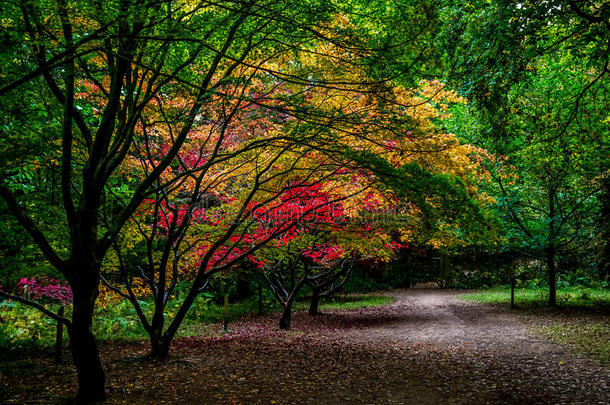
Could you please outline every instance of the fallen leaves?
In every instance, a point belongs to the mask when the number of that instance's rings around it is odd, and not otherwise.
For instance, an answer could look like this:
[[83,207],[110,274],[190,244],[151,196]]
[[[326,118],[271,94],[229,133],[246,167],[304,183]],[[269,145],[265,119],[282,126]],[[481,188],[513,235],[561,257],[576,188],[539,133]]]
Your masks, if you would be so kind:
[[[147,342],[101,346],[108,379],[109,403],[154,404],[168,403],[277,404],[302,403],[386,403],[391,404],[414,403],[422,404],[445,403],[606,403],[610,401],[608,392],[609,370],[528,334],[527,329],[516,317],[500,308],[493,308],[456,301],[452,292],[431,290],[427,291],[394,291],[397,299],[392,305],[347,311],[333,311],[322,316],[310,317],[303,313],[294,314],[292,331],[278,331],[276,314],[259,317],[248,317],[232,324],[232,334],[222,334],[220,324],[214,336],[179,338],[172,348],[172,356],[166,361],[154,361],[144,356],[148,349]],[[0,401],[10,403],[39,401],[49,402],[74,395],[76,389],[74,368],[68,364],[54,367],[49,356],[31,360],[37,367],[36,374],[28,373],[27,366],[19,373],[3,373],[0,377]],[[6,362],[1,362],[2,370],[10,365]]]

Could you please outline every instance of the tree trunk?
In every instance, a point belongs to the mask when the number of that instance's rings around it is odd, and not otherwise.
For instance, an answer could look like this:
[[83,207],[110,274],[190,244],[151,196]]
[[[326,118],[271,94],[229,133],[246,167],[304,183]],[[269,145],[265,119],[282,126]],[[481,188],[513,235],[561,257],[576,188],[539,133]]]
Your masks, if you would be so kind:
[[[158,324],[153,324],[153,332],[155,329],[154,325],[162,325],[157,331],[157,333],[151,333],[151,341],[152,348],[151,353],[151,357],[156,358],[164,358],[168,357],[171,344],[183,320],[199,294],[199,290],[205,282],[204,277],[209,277],[209,274],[205,274],[200,278],[196,279],[189,292],[182,302],[173,320],[172,320],[163,334],[161,334],[163,327],[161,321],[164,322],[163,317]],[[156,342],[153,342],[153,335],[156,335],[160,337],[155,339]]]
[[171,339],[168,339],[163,336],[155,335],[154,334],[150,336],[151,342],[151,349],[150,356],[155,359],[165,359],[168,357],[171,344]]
[[317,289],[313,289],[313,292],[312,297],[310,302],[309,311],[308,310],[309,315],[320,315],[319,308],[320,294],[320,290],[316,288]]
[[97,283],[93,289],[81,285],[73,289],[74,296],[73,301],[73,315],[71,327],[69,328],[70,334],[70,346],[73,359],[78,375],[78,390],[77,403],[82,404],[88,404],[100,402],[105,400],[105,374],[99,356],[99,352],[91,328],[95,298],[97,295]]
[[164,310],[165,307],[162,294],[159,292],[155,302],[155,309],[151,321],[150,329],[148,331],[151,347],[150,357],[158,359],[162,359],[168,356],[171,339],[166,338],[163,333],[165,323]]
[[229,301],[229,297],[226,293],[224,296],[224,306],[223,321],[224,325],[223,328],[223,332],[228,332],[228,319]]
[[547,250],[547,261],[549,280],[549,306],[556,306],[556,278],[555,255],[555,234],[556,230],[555,225],[555,193],[553,189],[549,189],[549,194],[549,235],[548,239],[549,239]]
[[556,278],[555,255],[555,249],[551,247],[547,249],[547,258],[549,290],[549,306],[556,306]]
[[600,224],[602,239],[603,243],[603,247],[599,263],[600,280],[607,280],[610,275],[610,175],[607,175],[603,181],[603,190],[600,196],[601,206],[601,224]]
[[262,287],[262,283],[259,282],[258,287],[258,315],[261,316],[263,315],[263,297],[262,293],[263,293]]
[[285,307],[281,318],[280,317],[279,328],[283,330],[287,330],[290,329],[291,323],[291,308],[292,302],[288,302]]

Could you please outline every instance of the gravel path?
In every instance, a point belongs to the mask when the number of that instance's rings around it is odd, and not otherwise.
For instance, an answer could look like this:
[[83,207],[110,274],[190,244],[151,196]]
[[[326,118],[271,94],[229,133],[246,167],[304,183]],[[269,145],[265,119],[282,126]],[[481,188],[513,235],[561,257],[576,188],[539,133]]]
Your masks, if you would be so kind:
[[[516,315],[505,309],[463,302],[457,299],[458,292],[427,289],[423,290],[396,290],[389,292],[397,300],[387,306],[348,311],[334,311],[314,318],[303,313],[294,314],[292,331],[277,331],[278,314],[245,319],[232,325],[230,334],[209,338],[181,338],[176,341],[169,361],[158,363],[145,358],[146,343],[103,347],[102,354],[108,371],[109,403],[147,404],[151,403],[300,404],[610,404],[610,369],[528,333],[526,324]],[[74,373],[69,366],[48,369],[36,376],[21,379],[19,375],[0,379],[0,385],[10,386],[12,391],[6,399],[17,402],[53,400],[74,390]],[[46,396],[35,395],[46,391]]]

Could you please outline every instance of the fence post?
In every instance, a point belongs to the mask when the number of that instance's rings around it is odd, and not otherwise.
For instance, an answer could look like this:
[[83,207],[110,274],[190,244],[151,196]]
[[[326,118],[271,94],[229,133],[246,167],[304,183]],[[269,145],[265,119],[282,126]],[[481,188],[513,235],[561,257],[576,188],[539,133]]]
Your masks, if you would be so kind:
[[[59,321],[57,323],[56,335],[55,350],[55,364],[59,364],[62,360],[63,340],[63,323]],[[64,317],[65,308],[62,304],[59,309],[58,314],[60,317]]]
[[229,299],[228,295],[225,295],[224,298],[224,331],[225,333],[228,332],[228,313],[229,303]]
[[259,282],[258,287],[258,315],[263,315],[263,301],[262,292],[263,292],[262,288],[262,284],[263,283]]
[[513,309],[514,307],[514,298],[515,282],[515,278],[514,273],[511,279],[511,293],[510,304],[510,308]]

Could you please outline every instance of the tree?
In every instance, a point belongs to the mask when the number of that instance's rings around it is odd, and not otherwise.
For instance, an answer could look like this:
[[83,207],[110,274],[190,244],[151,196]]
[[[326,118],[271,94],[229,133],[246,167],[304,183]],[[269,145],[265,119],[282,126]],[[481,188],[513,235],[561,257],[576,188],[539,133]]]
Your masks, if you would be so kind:
[[[505,117],[507,133],[511,134],[511,141],[488,141],[489,148],[499,154],[492,172],[497,188],[495,192],[501,209],[508,242],[522,253],[545,262],[548,270],[549,304],[556,305],[556,286],[559,258],[584,252],[592,247],[599,233],[601,193],[608,169],[604,151],[608,149],[609,133],[604,110],[601,106],[605,97],[603,93],[591,92],[581,95],[582,88],[596,80],[594,74],[574,65],[569,55],[558,55],[551,57],[543,57],[531,64],[530,73],[521,84],[515,85],[507,97],[511,110]],[[573,118],[573,105],[563,102],[580,96],[580,113]]]
[[[216,110],[204,110],[207,119],[194,125],[183,149],[155,185],[157,194],[137,217],[131,217],[134,232],[126,233],[114,247],[116,255],[108,267],[104,282],[116,293],[130,300],[151,340],[153,356],[167,356],[171,342],[189,308],[214,274],[228,269],[273,239],[285,237],[285,233],[312,215],[320,215],[333,198],[337,201],[348,200],[379,179],[369,171],[362,171],[360,162],[347,152],[351,150],[375,154],[383,162],[399,165],[401,149],[397,148],[402,134],[408,132],[407,143],[419,141],[423,145],[436,134],[424,132],[433,113],[425,109],[414,114],[409,111],[412,104],[420,104],[419,98],[398,87],[362,92],[355,86],[367,78],[359,66],[341,71],[319,69],[327,63],[317,55],[299,54],[294,65],[314,69],[321,82],[353,83],[349,89],[292,82],[283,78],[268,77],[249,67],[236,68],[231,78],[219,88],[223,96],[214,99],[221,108]],[[170,110],[159,112],[145,132],[158,134],[153,141],[145,137],[140,148],[123,167],[124,171],[149,170],[166,151],[165,145],[172,142],[173,127]],[[302,187],[313,187],[330,179],[340,192],[330,200],[310,198],[309,204],[299,205],[285,196]],[[179,281],[191,282],[189,295],[180,303],[180,309],[165,329],[164,309]],[[133,292],[135,284],[142,286],[138,291],[154,299],[154,310],[149,320],[138,303],[142,296]],[[139,244],[141,249],[129,262],[124,252]],[[422,126],[418,135],[400,129],[405,125]],[[426,173],[414,171],[408,181],[415,184]],[[333,47],[327,54],[337,57],[346,51]],[[259,222],[266,217],[273,217],[273,224]],[[355,181],[361,182],[359,187],[353,187]],[[396,97],[400,102],[387,102]],[[182,103],[172,100],[179,107]]]
[[311,315],[320,315],[319,308],[320,299],[329,297],[341,288],[349,278],[355,261],[357,256],[345,257],[338,260],[334,256],[343,249],[339,246],[325,245],[327,246],[316,246],[312,249],[303,253],[313,262],[319,266],[312,271],[312,275],[306,278],[306,283],[312,291],[312,295],[308,312]]
[[[25,151],[3,167],[0,194],[11,213],[36,244],[46,259],[69,283],[74,295],[72,319],[56,318],[67,325],[72,342],[71,348],[79,379],[79,400],[84,403],[104,399],[104,374],[91,328],[94,307],[99,291],[101,265],[122,229],[176,158],[202,111],[211,101],[238,66],[246,66],[276,77],[285,77],[295,82],[309,83],[310,70],[284,72],[275,65],[260,65],[260,61],[277,60],[296,51],[313,52],[317,43],[330,42],[339,47],[349,48],[355,58],[374,55],[365,47],[350,47],[357,35],[348,36],[349,31],[337,26],[339,42],[334,42],[325,35],[334,28],[326,24],[334,10],[315,1],[288,6],[280,2],[177,3],[164,1],[138,2],[127,0],[108,2],[3,2],[3,42],[0,94],[3,116],[14,139],[31,141],[41,148]],[[122,187],[120,168],[137,141],[143,137],[147,125],[175,98],[184,101],[170,118],[177,130],[163,156],[142,177],[133,177]],[[65,223],[68,237],[51,240],[41,216],[34,216],[19,189],[35,183],[14,176],[19,168],[50,152],[57,160],[51,180],[57,180],[61,202],[52,194],[41,197],[42,211],[49,213],[54,210],[58,215],[44,217]],[[23,110],[15,112],[17,90],[22,96]],[[123,192],[119,199],[113,193],[115,186]],[[320,87],[335,84],[319,82]],[[79,97],[80,92],[88,93],[88,97]]]
[[[314,183],[291,188],[281,197],[282,203],[272,210],[265,213],[265,217],[270,219],[269,223],[273,226],[287,222],[293,224],[287,232],[280,235],[250,258],[257,268],[283,309],[283,313],[279,324],[280,329],[290,329],[292,305],[302,287],[307,283],[330,275],[334,269],[332,263],[337,260],[344,261],[346,253],[338,246],[329,247],[319,245],[321,235],[343,226],[346,220],[342,201],[359,193],[353,193],[349,195],[335,194],[329,191],[328,185],[321,183]],[[356,189],[361,188],[356,184]]]
[[[521,243],[516,243],[520,250],[540,259],[542,248],[549,272],[550,303],[555,304],[555,279],[557,256],[587,245],[603,225],[594,224],[599,212],[598,203],[604,204],[598,189],[607,169],[592,162],[599,162],[594,149],[582,150],[588,141],[598,147],[605,145],[603,125],[606,119],[599,114],[598,103],[604,104],[608,85],[610,30],[607,17],[610,10],[607,2],[587,1],[549,1],[519,2],[504,0],[487,2],[447,2],[442,14],[447,23],[440,38],[447,52],[448,79],[476,109],[479,133],[466,139],[501,155],[507,155],[509,164],[515,164],[521,174],[511,191],[506,183],[496,194],[509,214],[505,218],[511,241],[521,234]],[[495,178],[509,181],[504,168]],[[471,120],[462,116],[462,126],[468,126]],[[549,172],[550,168],[558,168],[557,177]],[[548,97],[543,100],[533,89]],[[524,142],[533,142],[536,146],[529,147]],[[538,200],[530,205],[528,199]],[[542,161],[548,167],[539,167]],[[543,193],[545,203],[540,200]],[[461,133],[470,131],[464,128]]]
[[[492,136],[504,139],[511,135],[506,130],[505,117],[511,107],[507,98],[512,86],[518,84],[530,74],[529,68],[539,57],[568,51],[576,64],[588,66],[593,80],[582,84],[572,98],[563,100],[563,104],[570,105],[569,119],[575,119],[582,105],[581,100],[587,93],[593,93],[608,80],[609,65],[610,27],[607,18],[610,8],[607,2],[591,0],[565,1],[561,0],[524,2],[509,0],[466,2],[459,0],[445,2],[440,16],[444,22],[438,46],[445,50],[446,80],[456,86],[468,100],[485,111],[486,129]],[[564,130],[570,123],[564,122]]]

